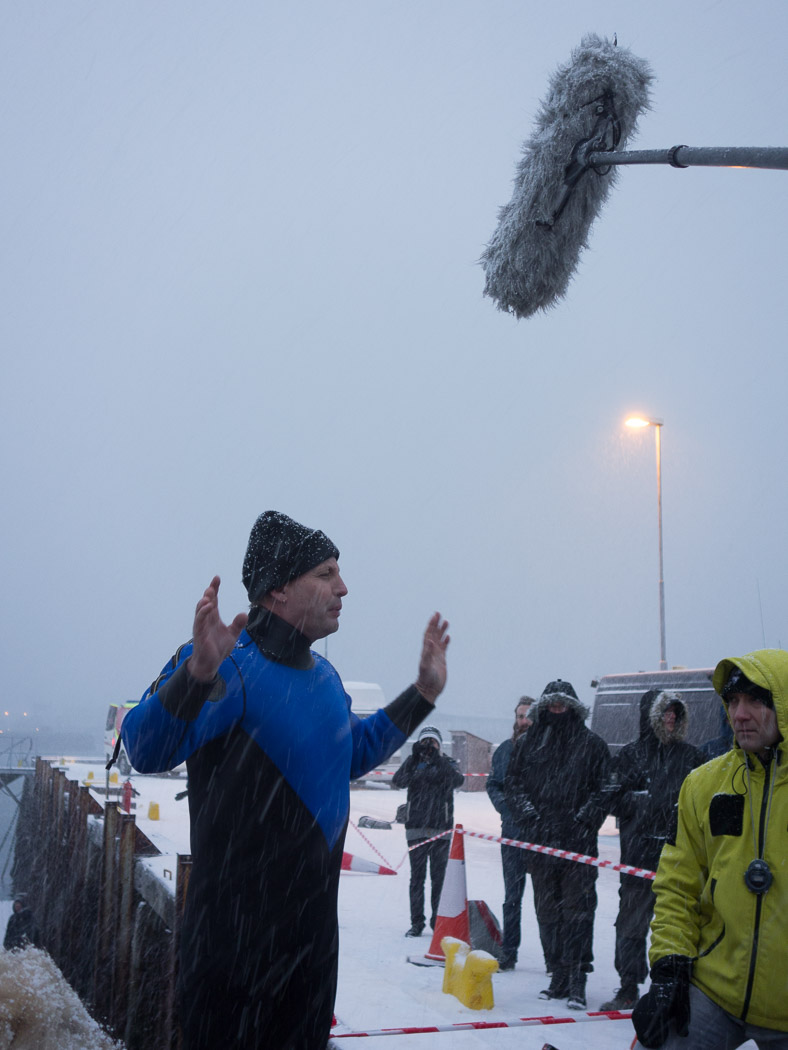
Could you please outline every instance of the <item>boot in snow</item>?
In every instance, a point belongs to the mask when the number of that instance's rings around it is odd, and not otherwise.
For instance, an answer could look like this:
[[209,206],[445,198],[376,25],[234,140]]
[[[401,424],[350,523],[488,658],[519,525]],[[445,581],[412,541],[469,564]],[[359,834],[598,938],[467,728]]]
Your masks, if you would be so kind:
[[570,1009],[579,1010],[585,1010],[587,1006],[586,999],[586,972],[576,969],[571,972],[569,979],[569,992],[567,1001],[567,1005]]
[[567,969],[562,967],[555,967],[552,974],[550,984],[548,988],[543,990],[539,993],[539,999],[542,1000],[566,998],[570,991],[569,984],[569,973]]
[[637,1002],[639,997],[637,984],[625,982],[616,992],[612,998],[604,1003],[600,1006],[600,1011],[616,1011],[632,1009]]

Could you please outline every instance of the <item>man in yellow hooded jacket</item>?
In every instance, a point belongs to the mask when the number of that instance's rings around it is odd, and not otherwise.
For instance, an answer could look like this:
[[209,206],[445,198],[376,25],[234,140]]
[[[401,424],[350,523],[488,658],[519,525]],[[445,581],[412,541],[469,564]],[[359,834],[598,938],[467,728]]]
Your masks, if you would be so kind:
[[651,987],[634,1008],[633,1020],[641,1047],[669,1050],[731,1050],[752,1039],[760,1049],[788,1050],[788,726],[788,651],[764,650],[719,662],[712,681],[726,708],[735,734],[731,751],[691,771],[680,790],[676,836],[663,847],[654,885],[656,904],[651,929]]

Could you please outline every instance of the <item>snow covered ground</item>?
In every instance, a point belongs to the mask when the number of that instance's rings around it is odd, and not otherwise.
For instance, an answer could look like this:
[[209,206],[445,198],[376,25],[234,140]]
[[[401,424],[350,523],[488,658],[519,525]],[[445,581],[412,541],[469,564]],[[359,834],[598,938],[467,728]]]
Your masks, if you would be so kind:
[[[336,1014],[342,1024],[336,1032],[487,1021],[504,1021],[525,1017],[575,1017],[575,1023],[462,1032],[388,1036],[383,1045],[411,1050],[464,1050],[468,1048],[539,1050],[547,1043],[561,1050],[628,1050],[635,1035],[629,1020],[585,1021],[583,1013],[575,1014],[561,1001],[541,1001],[537,994],[547,984],[529,882],[524,902],[523,941],[516,970],[493,975],[494,1009],[474,1012],[442,992],[442,967],[420,967],[408,962],[408,955],[423,955],[430,947],[430,937],[404,938],[409,925],[408,884],[409,872],[404,827],[393,823],[397,805],[405,799],[405,792],[372,786],[351,790],[351,823],[346,842],[347,852],[398,870],[396,876],[344,873],[339,884],[340,964]],[[187,802],[174,797],[185,788],[185,778],[132,777],[137,792],[137,823],[162,850],[189,852]],[[588,979],[588,1008],[593,1011],[616,990],[618,980],[613,965],[618,873],[603,869],[599,873],[594,945],[595,969]],[[464,835],[467,899],[485,900],[500,922],[503,888],[499,844]],[[469,831],[500,835],[500,821],[485,792],[455,794],[455,819]],[[616,862],[619,858],[619,839],[613,820],[607,821],[599,838],[599,857]],[[171,855],[145,861],[164,881],[174,868]],[[355,828],[362,815],[393,821],[391,830]],[[92,768],[95,780],[104,781],[100,763],[89,766],[73,766],[68,775],[84,781]],[[336,1039],[339,1047],[378,1046],[381,1037]],[[0,902],[0,922],[4,931],[11,904]],[[153,821],[148,818],[149,804],[156,801],[160,819]]]
[[[426,953],[431,942],[426,933],[418,940],[403,937],[409,925],[408,884],[409,872],[404,829],[395,823],[390,831],[350,828],[345,847],[350,853],[376,860],[375,847],[386,859],[384,863],[399,870],[397,877],[345,874],[340,883],[340,972],[336,1011],[339,1019],[354,1030],[439,1025],[540,1016],[574,1016],[563,1001],[541,1001],[537,994],[547,984],[529,881],[524,902],[523,940],[516,970],[493,975],[494,1010],[472,1011],[441,991],[443,968],[424,968],[409,963],[406,956]],[[582,1021],[582,1014],[576,1016],[579,1023],[463,1032],[391,1036],[403,1050],[454,1048],[541,1048],[548,1042],[563,1050],[574,1048],[629,1048],[635,1035],[630,1021]],[[595,969],[588,981],[588,1010],[596,1010],[618,985],[613,963],[618,874],[601,869],[597,883],[599,900],[595,926]],[[499,845],[466,835],[464,839],[468,899],[484,900],[501,922],[503,890]],[[485,792],[455,794],[455,820],[468,830],[500,836],[500,821]],[[361,814],[391,820],[405,792],[368,788],[351,792],[351,819],[356,825]],[[600,836],[600,857],[618,862],[619,843],[614,823],[609,820]],[[338,1046],[354,1047],[358,1041],[337,1039]],[[378,1037],[365,1042],[378,1044]]]

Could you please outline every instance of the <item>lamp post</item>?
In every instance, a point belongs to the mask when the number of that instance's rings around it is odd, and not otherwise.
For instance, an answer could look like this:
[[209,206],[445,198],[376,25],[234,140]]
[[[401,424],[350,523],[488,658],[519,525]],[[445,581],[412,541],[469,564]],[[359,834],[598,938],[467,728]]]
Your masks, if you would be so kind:
[[660,648],[660,670],[667,670],[666,653],[664,589],[662,523],[661,453],[661,429],[663,425],[663,420],[641,417],[629,417],[624,424],[632,428],[641,428],[651,426],[655,429],[658,514],[659,583]]

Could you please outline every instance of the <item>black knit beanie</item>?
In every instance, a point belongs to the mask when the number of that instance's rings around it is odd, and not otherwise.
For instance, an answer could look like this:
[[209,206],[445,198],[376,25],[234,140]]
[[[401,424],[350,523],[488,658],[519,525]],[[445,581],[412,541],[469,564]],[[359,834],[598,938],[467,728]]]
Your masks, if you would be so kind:
[[727,703],[734,694],[741,693],[748,695],[770,708],[774,708],[773,698],[770,691],[752,682],[740,668],[734,668],[720,694]]
[[269,510],[260,515],[252,528],[243,565],[242,577],[250,602],[257,602],[273,589],[278,588],[332,557],[339,559],[339,550],[322,531],[310,529],[280,512]]

